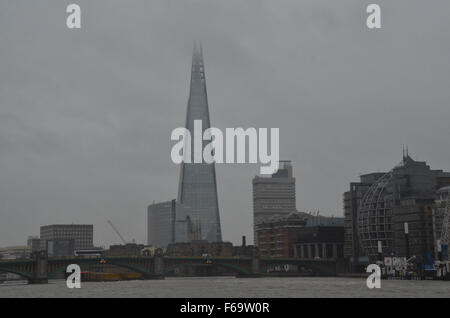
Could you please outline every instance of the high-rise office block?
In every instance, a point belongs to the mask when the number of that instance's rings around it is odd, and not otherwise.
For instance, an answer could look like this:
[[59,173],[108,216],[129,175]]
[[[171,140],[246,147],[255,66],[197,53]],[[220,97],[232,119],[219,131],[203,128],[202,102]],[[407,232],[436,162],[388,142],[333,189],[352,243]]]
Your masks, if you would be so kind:
[[[280,169],[269,177],[264,177],[256,176],[253,180],[253,207],[254,211],[253,216],[253,222],[254,226],[259,223],[273,216],[283,216],[296,211],[295,180],[293,176],[293,169],[290,161],[280,161]],[[255,236],[255,245],[257,242]]]
[[[192,150],[191,159],[191,163],[183,162],[181,166],[178,196],[178,201],[182,204],[190,207],[190,211],[188,215],[193,222],[199,222],[201,230],[201,235],[202,239],[212,242],[218,242],[222,240],[221,233],[215,167],[214,163],[194,163],[194,155]],[[191,132],[192,140],[191,144],[194,146],[194,121],[198,120],[202,122],[202,133],[210,127],[210,121],[206,88],[204,63],[203,62],[202,48],[194,44],[191,74],[190,93],[187,107],[186,128]],[[209,141],[203,141],[202,149]]]
[[193,226],[188,215],[189,208],[180,204],[174,200],[159,203],[155,203],[148,206],[148,245],[159,247],[167,247],[169,243],[186,242],[191,240],[190,234],[192,230]]

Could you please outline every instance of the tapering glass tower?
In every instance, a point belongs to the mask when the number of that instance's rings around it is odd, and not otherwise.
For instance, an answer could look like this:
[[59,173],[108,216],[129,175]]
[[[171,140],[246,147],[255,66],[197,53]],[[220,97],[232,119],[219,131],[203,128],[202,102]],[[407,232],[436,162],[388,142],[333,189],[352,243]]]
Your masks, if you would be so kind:
[[[188,214],[193,222],[197,222],[200,226],[201,234],[202,239],[212,242],[218,242],[222,241],[219,211],[215,167],[214,163],[210,164],[206,163],[194,163],[192,150],[191,159],[191,163],[187,163],[183,162],[181,166],[178,195],[178,201],[189,208]],[[202,133],[210,127],[210,122],[203,60],[202,47],[194,43],[191,74],[190,93],[187,108],[186,127],[191,133],[192,138],[191,145],[194,145],[194,120],[202,120]],[[203,141],[203,149],[209,141]]]

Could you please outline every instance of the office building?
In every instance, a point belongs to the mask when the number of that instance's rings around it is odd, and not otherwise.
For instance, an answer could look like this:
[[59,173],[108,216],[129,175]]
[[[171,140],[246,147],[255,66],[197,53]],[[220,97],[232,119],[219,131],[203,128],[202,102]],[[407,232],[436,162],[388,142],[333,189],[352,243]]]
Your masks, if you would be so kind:
[[[435,255],[436,237],[436,228],[435,224],[436,216],[433,212],[433,207],[436,203],[440,189],[450,184],[450,173],[439,170],[433,170],[424,162],[414,160],[406,153],[400,163],[387,173],[365,175],[361,177],[361,182],[351,187],[351,191],[344,194],[344,208],[346,221],[345,254],[351,262],[355,270],[368,263],[375,261],[378,257],[378,242],[381,242],[383,256],[416,257],[414,262],[423,263],[428,255]],[[407,239],[405,232],[405,223],[408,223],[409,234]]]
[[[269,177],[256,176],[253,180],[253,221],[254,227],[265,220],[275,216],[286,216],[292,212],[296,212],[295,179],[293,176],[293,169],[290,161],[280,161],[280,166],[278,171]],[[257,237],[255,233],[255,244],[257,244]]]
[[179,203],[175,200],[151,204],[148,208],[148,228],[147,237],[148,245],[156,247],[167,247],[168,243],[187,242],[199,238],[200,226],[197,222],[191,220],[189,216],[190,208]]
[[42,249],[46,250],[48,246],[46,241],[56,241],[73,240],[73,248],[76,250],[87,250],[93,248],[93,225],[83,224],[61,224],[57,225],[51,225],[41,226],[40,230],[40,234],[41,244]]

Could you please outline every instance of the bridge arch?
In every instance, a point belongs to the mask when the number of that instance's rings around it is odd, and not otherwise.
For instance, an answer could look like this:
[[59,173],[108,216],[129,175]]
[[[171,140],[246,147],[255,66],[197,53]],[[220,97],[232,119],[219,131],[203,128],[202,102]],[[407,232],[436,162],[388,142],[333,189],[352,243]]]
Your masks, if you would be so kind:
[[[66,268],[70,264],[77,264],[81,267],[84,264],[93,264],[100,265],[98,259],[82,259],[76,260],[70,262],[66,262],[56,267],[49,274],[49,278],[58,273],[65,273]],[[120,268],[125,268],[144,275],[150,275],[152,274],[151,270],[135,265],[135,264],[118,261],[111,260],[107,260],[106,265],[111,265],[116,266]]]
[[26,272],[11,268],[6,268],[0,267],[0,272],[3,272],[16,274],[24,278],[25,279],[33,279],[34,277],[34,273],[32,273]]
[[151,270],[149,269],[144,268],[131,263],[125,263],[112,261],[108,261],[106,264],[128,269],[141,274],[146,275],[151,275],[153,274]]

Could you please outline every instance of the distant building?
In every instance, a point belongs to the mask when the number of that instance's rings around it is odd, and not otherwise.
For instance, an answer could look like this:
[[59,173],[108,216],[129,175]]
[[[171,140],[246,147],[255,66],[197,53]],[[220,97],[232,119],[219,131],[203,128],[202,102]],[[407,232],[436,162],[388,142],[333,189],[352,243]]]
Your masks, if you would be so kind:
[[9,247],[0,248],[0,259],[17,259],[30,258],[31,250],[31,248],[27,246],[7,246]]
[[180,204],[175,200],[168,201],[159,203],[155,203],[148,206],[148,230],[147,234],[148,240],[148,245],[159,247],[166,247],[169,243],[186,242],[200,237],[200,224],[191,221],[190,217],[186,215],[189,208]]
[[256,246],[252,245],[247,245],[246,242],[246,236],[242,236],[242,245],[238,246],[233,246],[233,249],[232,256],[237,257],[251,257],[259,254]]
[[36,252],[41,250],[41,241],[38,236],[29,236],[27,240],[27,245],[31,250],[31,252]]
[[79,224],[61,224],[59,225],[51,225],[41,226],[40,231],[41,247],[45,250],[47,247],[47,241],[55,241],[74,240],[74,250],[87,250],[93,248],[93,225]]
[[75,240],[73,239],[52,239],[50,240],[46,240],[46,250],[49,258],[50,257],[55,257],[74,256],[75,248]]
[[131,243],[127,243],[129,244],[121,245],[111,245],[108,250],[103,251],[103,255],[107,257],[116,256],[125,256],[130,257],[139,256],[141,255],[141,251],[145,248],[145,245],[141,244]]
[[[406,153],[402,161],[389,172],[385,173],[370,174],[361,176],[361,182],[351,184],[349,192],[344,193],[345,233],[345,255],[350,261],[354,270],[360,269],[362,265],[372,262],[378,258],[378,240],[382,245],[382,254],[386,256],[392,255],[401,257],[416,256],[416,262],[422,263],[428,255],[435,255],[436,237],[436,216],[433,210],[440,189],[450,184],[450,173],[439,170],[433,170],[424,162],[414,160]],[[404,229],[404,223],[408,223],[409,233],[409,244],[407,247]]]
[[32,243],[33,240],[38,239],[40,238],[37,236],[28,236],[27,241],[27,246],[31,247]]
[[231,257],[233,254],[233,246],[231,242],[208,242],[205,240],[197,241],[182,243],[169,244],[166,251],[166,255],[171,256],[203,256],[207,254],[211,256],[226,257]]
[[296,240],[294,244],[294,257],[305,259],[336,259],[344,257],[343,249],[344,241],[344,226],[319,226],[305,227],[297,231]]
[[[253,180],[253,221],[254,227],[263,221],[275,216],[284,216],[296,211],[295,179],[293,176],[293,170],[291,161],[280,161],[280,166],[278,171],[269,177],[264,177],[256,176]],[[257,245],[257,239],[256,232],[254,238]]]

